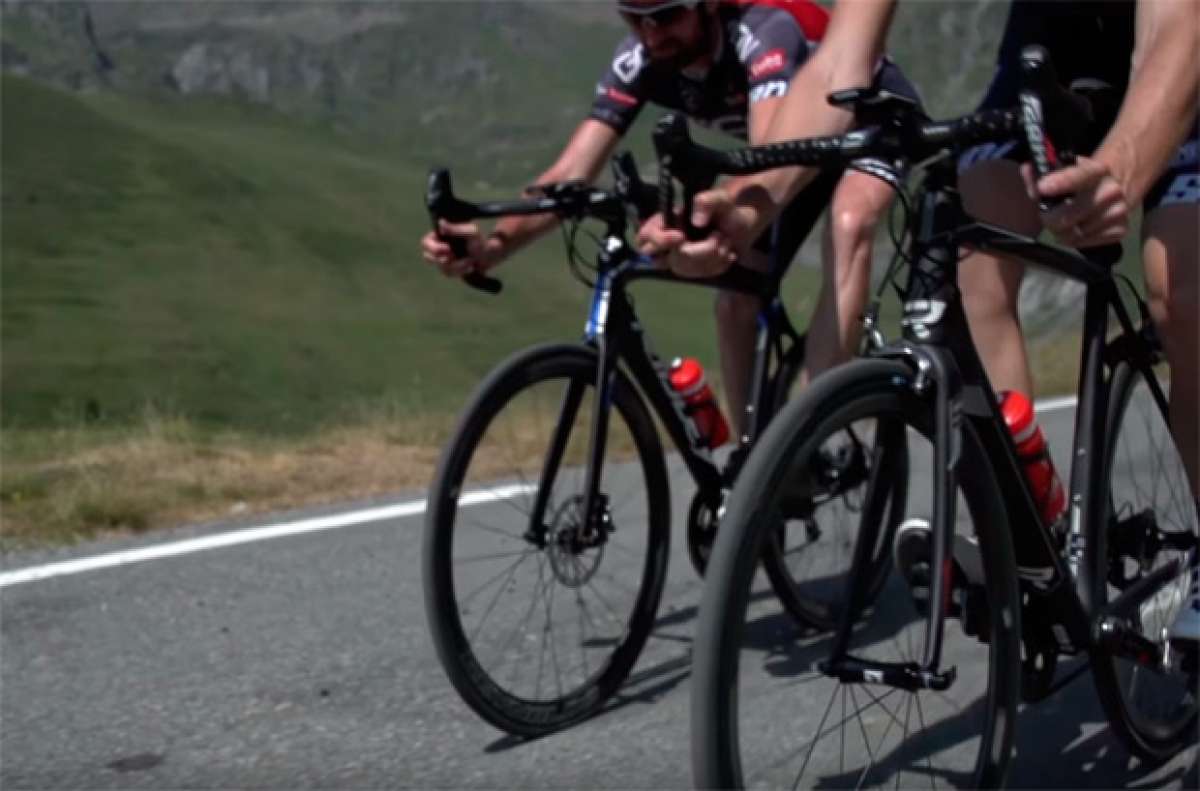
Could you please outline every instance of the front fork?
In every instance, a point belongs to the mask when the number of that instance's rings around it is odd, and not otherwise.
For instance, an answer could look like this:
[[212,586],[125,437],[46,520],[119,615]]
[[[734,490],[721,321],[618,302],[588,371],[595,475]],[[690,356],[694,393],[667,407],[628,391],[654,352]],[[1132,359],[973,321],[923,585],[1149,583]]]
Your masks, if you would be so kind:
[[[961,379],[952,356],[945,348],[901,342],[876,351],[875,356],[902,360],[914,369],[910,387],[920,397],[933,397],[934,418],[934,483],[932,552],[930,568],[941,571],[931,575],[929,605],[926,617],[924,650],[919,664],[899,664],[876,662],[855,658],[848,653],[850,638],[859,613],[867,605],[872,575],[864,573],[849,574],[846,609],[834,641],[831,660],[823,664],[822,671],[843,681],[884,684],[905,689],[946,689],[953,681],[956,670],[940,668],[946,614],[952,601],[953,547],[957,500],[957,466],[961,457],[962,437]],[[873,556],[884,528],[882,514],[863,512],[851,569],[869,569],[876,560]],[[879,473],[878,462],[872,470],[871,488],[883,483],[874,479]],[[903,441],[902,437],[887,436],[886,441]]]
[[[850,574],[845,610],[835,638],[831,660],[823,664],[823,672],[847,682],[882,683],[909,689],[946,689],[955,677],[954,669],[940,670],[945,621],[952,592],[954,530],[957,500],[957,468],[962,452],[962,377],[951,351],[944,344],[945,326],[965,325],[955,284],[957,247],[935,242],[940,228],[952,227],[961,213],[956,200],[936,190],[924,194],[920,225],[916,235],[917,254],[908,286],[903,323],[906,340],[873,352],[875,356],[902,360],[913,368],[911,387],[919,397],[933,396],[934,436],[931,571],[929,604],[926,617],[924,650],[919,665],[869,662],[852,657],[848,652],[850,637],[860,609],[866,606],[872,574]],[[851,569],[870,569],[882,526],[881,518],[862,519]]]

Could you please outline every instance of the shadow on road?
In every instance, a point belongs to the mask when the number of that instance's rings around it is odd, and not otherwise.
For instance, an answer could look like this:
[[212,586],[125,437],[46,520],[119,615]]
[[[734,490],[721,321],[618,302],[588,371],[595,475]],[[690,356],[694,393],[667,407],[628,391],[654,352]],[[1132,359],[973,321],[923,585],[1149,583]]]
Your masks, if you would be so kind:
[[1097,697],[1090,673],[1085,673],[1054,696],[1040,703],[1023,706],[1018,719],[1016,749],[1009,778],[1010,788],[1160,788],[1165,787],[1200,788],[1200,769],[1197,762],[1197,750],[1193,747],[1190,761],[1168,769],[1145,765],[1131,755],[1110,728]]

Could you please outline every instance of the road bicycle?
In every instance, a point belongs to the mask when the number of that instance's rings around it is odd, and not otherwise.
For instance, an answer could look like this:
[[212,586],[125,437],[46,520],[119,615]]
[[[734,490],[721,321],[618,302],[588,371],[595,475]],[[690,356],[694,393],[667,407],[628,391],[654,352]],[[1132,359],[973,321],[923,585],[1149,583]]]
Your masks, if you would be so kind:
[[[479,218],[552,212],[575,228],[567,232],[568,259],[576,276],[594,289],[583,342],[541,345],[516,353],[487,376],[474,393],[443,453],[431,488],[422,553],[427,617],[440,660],[458,693],[483,719],[512,734],[533,737],[570,725],[595,713],[623,685],[653,628],[667,571],[671,509],[667,461],[654,418],[665,431],[696,488],[687,519],[688,554],[702,572],[728,489],[764,424],[786,400],[803,363],[804,337],[793,329],[779,297],[780,276],[737,266],[716,279],[680,279],[635,251],[625,239],[631,213],[643,219],[656,211],[658,193],[642,182],[629,154],[614,159],[615,188],[610,192],[578,181],[540,185],[532,196],[516,201],[469,203],[453,196],[448,171],[431,172],[426,202],[433,218],[462,222]],[[722,462],[709,450],[680,395],[669,385],[669,366],[654,352],[627,288],[642,280],[668,281],[757,294],[762,300],[751,391],[736,447]],[[892,534],[903,512],[907,469],[903,441],[884,446],[847,437],[837,452],[820,457],[792,493],[795,520],[782,519],[761,558],[777,594],[799,619],[829,611],[817,592],[792,579],[802,567],[783,558],[783,537],[799,532],[809,547],[851,542],[843,534],[858,525],[849,510],[871,506]],[[579,221],[597,219],[605,227],[590,271],[574,246]],[[475,272],[466,282],[494,294],[500,281]]]
[[[985,787],[1003,785],[1012,750],[1018,703],[1042,700],[1090,668],[1112,729],[1143,761],[1160,762],[1195,744],[1197,685],[1195,646],[1169,641],[1166,628],[1187,597],[1187,559],[1197,546],[1197,513],[1169,430],[1160,349],[1146,305],[1126,278],[1113,272],[1120,246],[1079,251],[1041,242],[969,218],[956,191],[958,153],[975,144],[1021,139],[1041,174],[1066,161],[1089,107],[1058,87],[1045,53],[1034,47],[1022,53],[1026,83],[1017,110],[983,112],[950,121],[930,122],[903,98],[861,89],[833,94],[829,100],[872,119],[850,134],[721,152],[694,145],[679,118],[661,122],[676,168],[698,162],[724,173],[747,173],[787,165],[833,166],[864,155],[919,164],[923,173],[907,226],[903,338],[820,377],[776,417],[752,451],[728,501],[706,578],[694,651],[692,705],[693,771],[699,787]],[[1082,352],[1067,515],[1062,524],[1044,525],[970,335],[955,280],[961,247],[1013,256],[1086,284]],[[797,632],[756,595],[755,557],[775,529],[788,480],[849,429],[865,438],[905,430],[912,469],[927,471],[933,486],[911,488],[908,501],[928,508],[931,530],[898,531],[895,566],[881,593],[870,590],[882,530],[865,514],[854,548],[851,573],[842,577],[840,620],[831,633],[815,636]],[[1057,667],[1063,657],[1081,657],[1068,672]]]

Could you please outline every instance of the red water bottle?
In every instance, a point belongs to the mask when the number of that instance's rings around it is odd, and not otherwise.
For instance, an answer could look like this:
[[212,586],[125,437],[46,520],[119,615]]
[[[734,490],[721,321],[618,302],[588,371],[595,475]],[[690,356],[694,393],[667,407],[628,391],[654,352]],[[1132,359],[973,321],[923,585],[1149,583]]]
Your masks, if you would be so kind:
[[1045,525],[1052,526],[1062,517],[1066,508],[1066,498],[1064,488],[1052,462],[1042,431],[1035,421],[1033,406],[1023,394],[1015,391],[1004,391],[999,394],[1002,413],[1017,450],[1017,454],[1039,509]]
[[702,443],[713,449],[723,445],[729,438],[729,428],[705,379],[704,372],[699,362],[691,358],[675,358],[671,365],[669,379],[671,386],[683,399],[686,405],[686,413],[690,415],[699,432]]

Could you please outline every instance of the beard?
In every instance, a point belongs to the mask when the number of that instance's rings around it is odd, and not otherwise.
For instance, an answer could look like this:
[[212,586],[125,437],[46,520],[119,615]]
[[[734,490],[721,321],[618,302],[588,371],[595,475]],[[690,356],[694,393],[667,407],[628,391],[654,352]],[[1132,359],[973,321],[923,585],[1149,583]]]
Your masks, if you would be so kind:
[[715,34],[716,28],[712,15],[705,10],[701,8],[700,25],[700,34],[694,42],[676,41],[677,46],[673,52],[659,56],[647,51],[652,62],[674,71],[681,70],[712,54],[715,49]]

